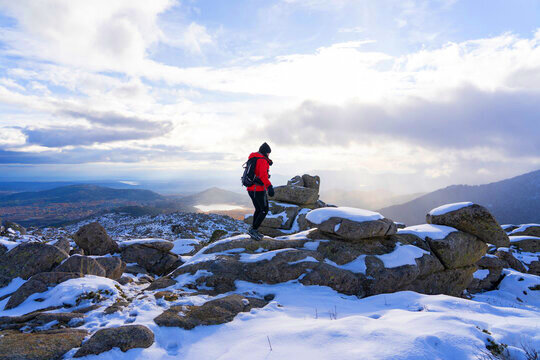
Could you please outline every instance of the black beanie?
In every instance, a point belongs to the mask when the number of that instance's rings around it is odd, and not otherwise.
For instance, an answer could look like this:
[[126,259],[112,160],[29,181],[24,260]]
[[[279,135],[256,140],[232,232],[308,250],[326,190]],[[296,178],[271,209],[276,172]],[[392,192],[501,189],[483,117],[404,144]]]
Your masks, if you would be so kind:
[[269,145],[266,142],[262,144],[259,149],[259,153],[263,154],[264,155],[269,155],[267,154],[271,153],[271,149]]

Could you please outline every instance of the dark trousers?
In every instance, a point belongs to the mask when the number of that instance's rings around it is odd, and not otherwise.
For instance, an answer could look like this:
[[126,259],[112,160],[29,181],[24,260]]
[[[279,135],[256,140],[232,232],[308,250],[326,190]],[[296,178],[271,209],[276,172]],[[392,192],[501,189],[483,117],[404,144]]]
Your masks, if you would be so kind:
[[253,228],[257,230],[265,218],[269,210],[268,200],[266,191],[247,191],[253,203],[255,210],[253,217]]

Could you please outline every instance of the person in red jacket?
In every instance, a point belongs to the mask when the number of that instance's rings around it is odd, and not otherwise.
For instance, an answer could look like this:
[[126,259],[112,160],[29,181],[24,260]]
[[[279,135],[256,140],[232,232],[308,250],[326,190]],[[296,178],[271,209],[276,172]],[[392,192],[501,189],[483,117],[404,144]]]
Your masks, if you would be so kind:
[[270,146],[265,142],[260,147],[258,152],[250,154],[249,159],[256,157],[258,158],[255,167],[255,175],[258,183],[247,188],[248,193],[253,203],[255,210],[253,217],[253,225],[249,231],[249,235],[256,240],[260,240],[264,237],[259,233],[258,229],[265,218],[269,210],[268,199],[267,195],[274,196],[274,190],[270,181],[269,168],[273,163],[269,158],[271,151]]

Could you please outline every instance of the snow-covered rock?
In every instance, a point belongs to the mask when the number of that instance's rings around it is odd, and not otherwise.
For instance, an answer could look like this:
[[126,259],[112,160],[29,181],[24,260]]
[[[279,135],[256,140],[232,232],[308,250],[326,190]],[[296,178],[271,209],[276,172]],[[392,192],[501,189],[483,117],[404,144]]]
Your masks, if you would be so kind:
[[508,235],[501,227],[497,221],[485,207],[469,202],[444,205],[432,210],[426,215],[426,222],[430,224],[443,225],[450,226],[462,231],[476,236],[485,243],[492,244],[498,247],[507,247],[509,243]]
[[397,227],[393,221],[385,218],[379,213],[366,210],[347,207],[329,207],[313,210],[306,215],[306,219],[311,226],[316,228],[325,233],[333,235],[346,240],[357,240],[374,237],[386,236],[391,235],[396,233]]

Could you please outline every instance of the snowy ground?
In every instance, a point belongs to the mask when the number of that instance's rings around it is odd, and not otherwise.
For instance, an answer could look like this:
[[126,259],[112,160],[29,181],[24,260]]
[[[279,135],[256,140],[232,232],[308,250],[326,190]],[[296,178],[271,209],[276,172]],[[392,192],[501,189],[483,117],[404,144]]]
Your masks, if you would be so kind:
[[[124,353],[117,349],[95,356],[89,356],[84,359],[199,359],[450,359],[478,359],[489,340],[507,345],[512,359],[526,359],[520,348],[523,344],[540,350],[540,296],[529,288],[540,283],[539,277],[506,270],[507,274],[499,290],[480,294],[469,300],[442,295],[431,296],[410,292],[385,294],[362,299],[340,294],[326,287],[304,286],[294,281],[276,285],[268,285],[237,282],[238,292],[257,295],[276,294],[275,299],[264,308],[240,314],[230,323],[212,326],[200,326],[192,330],[158,327],[152,320],[170,305],[194,304],[199,305],[212,298],[205,296],[184,297],[172,303],[141,294],[125,310],[109,315],[97,311],[91,312],[83,327],[90,330],[126,324],[144,324],[156,334],[155,342],[149,349],[133,349]],[[105,305],[112,304],[119,294],[114,281],[91,276],[85,278],[69,280],[44,294],[35,294],[18,308],[3,313],[2,315],[16,315],[58,303],[74,303],[83,290],[107,290]],[[139,294],[140,286],[130,284],[121,288],[126,295]],[[63,358],[71,359],[76,350],[72,350]],[[47,299],[43,302],[34,301],[38,296]],[[80,307],[90,304],[82,301]]]

